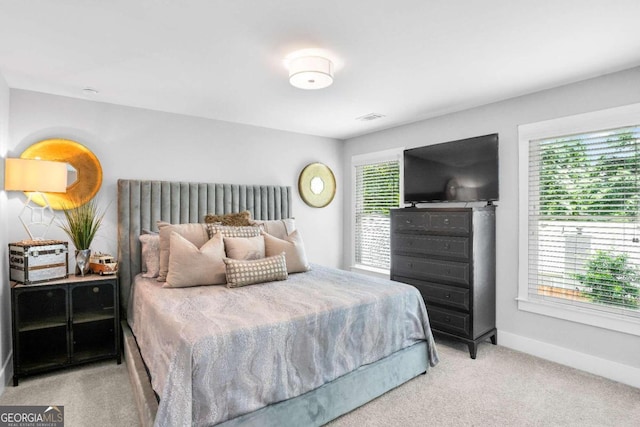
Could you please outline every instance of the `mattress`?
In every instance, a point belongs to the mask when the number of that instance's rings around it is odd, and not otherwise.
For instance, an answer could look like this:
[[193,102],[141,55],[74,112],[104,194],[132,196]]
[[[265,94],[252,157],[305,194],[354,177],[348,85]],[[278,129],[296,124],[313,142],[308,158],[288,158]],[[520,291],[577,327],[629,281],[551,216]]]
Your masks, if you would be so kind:
[[438,360],[426,310],[421,296],[413,286],[315,265],[310,272],[289,275],[289,280],[232,289],[221,286],[207,286],[174,289],[164,288],[155,280],[136,276],[131,295],[128,319],[152,379],[152,386],[160,398],[156,425],[212,425],[306,393],[361,367],[375,362],[418,342],[426,341],[429,364],[433,367]]

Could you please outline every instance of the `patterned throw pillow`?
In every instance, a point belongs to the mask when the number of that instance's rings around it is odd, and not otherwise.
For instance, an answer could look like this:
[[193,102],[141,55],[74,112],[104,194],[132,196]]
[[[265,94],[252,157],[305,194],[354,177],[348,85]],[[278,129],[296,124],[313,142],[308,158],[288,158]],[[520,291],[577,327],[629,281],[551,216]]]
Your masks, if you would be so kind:
[[283,253],[276,256],[254,260],[238,260],[225,258],[227,287],[232,288],[272,281],[286,280],[288,278],[285,255]]
[[251,237],[260,236],[261,232],[260,228],[252,226],[228,226],[220,225],[216,223],[210,223],[205,225],[210,239],[212,237],[217,233],[221,233],[223,237]]
[[245,211],[237,213],[230,213],[222,215],[207,214],[204,219],[205,223],[216,223],[227,226],[247,226],[251,225],[251,215],[249,211]]

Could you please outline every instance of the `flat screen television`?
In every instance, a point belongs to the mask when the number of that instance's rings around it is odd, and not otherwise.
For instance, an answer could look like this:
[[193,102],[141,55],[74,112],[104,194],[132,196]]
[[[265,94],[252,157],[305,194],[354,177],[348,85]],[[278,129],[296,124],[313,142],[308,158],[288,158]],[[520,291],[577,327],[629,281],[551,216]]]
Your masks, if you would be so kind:
[[498,154],[498,133],[410,149],[404,151],[404,202],[413,205],[426,202],[470,202],[485,201],[490,202],[499,200],[499,186],[498,173],[499,169]]

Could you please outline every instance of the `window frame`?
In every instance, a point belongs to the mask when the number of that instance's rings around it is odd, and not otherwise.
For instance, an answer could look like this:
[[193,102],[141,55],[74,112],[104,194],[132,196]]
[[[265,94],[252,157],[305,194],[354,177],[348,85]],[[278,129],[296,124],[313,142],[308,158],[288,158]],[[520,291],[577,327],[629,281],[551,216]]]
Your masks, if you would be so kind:
[[527,124],[518,126],[519,194],[519,261],[517,306],[519,310],[530,312],[621,332],[633,335],[640,336],[640,319],[619,314],[602,312],[586,308],[545,300],[530,299],[528,293],[528,281],[529,255],[528,251],[529,235],[528,223],[529,209],[529,141],[558,137],[566,135],[594,132],[602,130],[635,125],[640,121],[640,103]]
[[404,147],[351,156],[351,200],[352,200],[350,212],[351,222],[351,243],[350,266],[351,270],[382,277],[390,278],[390,270],[368,266],[356,263],[356,208],[357,194],[356,196],[357,177],[356,167],[370,164],[394,161],[398,161],[399,167],[399,183],[400,203],[398,207],[402,207],[404,190],[404,172],[403,157]]

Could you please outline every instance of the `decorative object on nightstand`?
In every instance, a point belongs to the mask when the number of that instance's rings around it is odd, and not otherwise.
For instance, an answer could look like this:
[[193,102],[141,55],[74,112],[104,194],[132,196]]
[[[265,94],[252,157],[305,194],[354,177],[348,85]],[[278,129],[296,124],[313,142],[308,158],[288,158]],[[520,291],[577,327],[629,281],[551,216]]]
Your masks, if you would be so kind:
[[25,240],[20,242],[10,243],[8,248],[9,252],[10,280],[27,285],[64,278],[68,278],[68,243],[63,241],[53,240]]
[[58,193],[46,194],[53,210],[59,210],[64,209],[64,205],[81,205],[92,199],[100,189],[102,181],[102,170],[100,162],[91,150],[75,141],[64,139],[48,139],[36,143],[28,147],[21,155],[21,159],[43,159],[53,161],[64,162],[67,166],[67,174],[66,193]]
[[393,209],[391,213],[391,279],[413,285],[421,292],[426,305],[433,332],[465,342],[468,346],[471,358],[476,359],[477,343],[490,338],[493,344],[497,344],[497,332],[495,324],[495,206],[472,208],[415,208]]
[[328,205],[334,198],[336,191],[336,181],[333,173],[329,167],[321,163],[311,163],[304,168],[300,174],[298,184],[298,189],[301,197],[306,204],[312,207],[322,208]]
[[67,279],[50,282],[46,284],[27,286],[16,283],[11,284],[13,355],[14,370],[13,385],[17,386],[20,378],[25,376],[98,360],[114,358],[121,364],[120,344],[119,301],[119,285],[117,276],[94,276],[85,277],[71,276]]
[[83,204],[63,209],[65,220],[60,226],[70,238],[76,249],[76,275],[84,276],[84,274],[88,273],[91,254],[90,246],[102,222],[105,212],[98,209],[95,198]]
[[[28,197],[18,217],[28,234],[31,240],[43,240],[55,217],[47,198],[45,192],[65,193],[66,189],[67,177],[67,168],[65,163],[54,161],[8,158],[5,161],[5,190],[27,192]],[[32,201],[40,206],[33,206]]]

